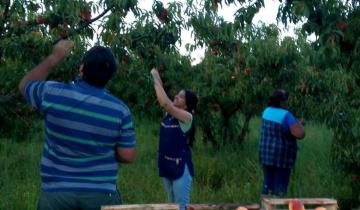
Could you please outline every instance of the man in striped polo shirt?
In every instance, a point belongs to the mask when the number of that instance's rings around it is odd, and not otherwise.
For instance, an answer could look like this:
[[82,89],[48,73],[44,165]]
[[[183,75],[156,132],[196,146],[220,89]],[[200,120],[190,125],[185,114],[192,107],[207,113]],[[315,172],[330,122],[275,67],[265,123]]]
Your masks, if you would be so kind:
[[69,40],[61,40],[55,45],[51,54],[24,76],[19,85],[19,90],[30,104],[44,114],[46,132],[41,164],[41,192],[38,209],[50,210],[83,209],[100,209],[101,205],[116,204],[121,203],[116,184],[117,178],[118,162],[125,163],[132,163],[135,159],[135,132],[129,108],[119,99],[110,94],[104,87],[111,78],[116,69],[115,59],[109,48],[98,46],[94,47],[85,53],[80,68],[80,75],[78,80],[68,84],[52,81],[46,81],[47,76],[59,62],[69,54],[73,46]]

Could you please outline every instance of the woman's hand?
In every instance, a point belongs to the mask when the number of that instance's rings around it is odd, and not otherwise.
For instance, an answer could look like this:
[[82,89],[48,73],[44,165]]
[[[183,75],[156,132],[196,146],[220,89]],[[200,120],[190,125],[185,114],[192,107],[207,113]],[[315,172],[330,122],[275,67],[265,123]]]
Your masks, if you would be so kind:
[[152,68],[151,73],[152,76],[159,75],[159,73],[157,69],[158,68]]
[[161,80],[159,72],[157,68],[153,68],[151,71],[151,74],[153,78],[156,95],[160,106],[168,113],[180,121],[184,123],[188,123],[189,121],[189,113],[183,109],[177,108],[169,98],[166,93],[163,87],[162,80]]
[[159,85],[162,86],[162,83],[159,72],[157,68],[153,68],[151,71],[151,76],[152,74],[153,80],[155,85]]

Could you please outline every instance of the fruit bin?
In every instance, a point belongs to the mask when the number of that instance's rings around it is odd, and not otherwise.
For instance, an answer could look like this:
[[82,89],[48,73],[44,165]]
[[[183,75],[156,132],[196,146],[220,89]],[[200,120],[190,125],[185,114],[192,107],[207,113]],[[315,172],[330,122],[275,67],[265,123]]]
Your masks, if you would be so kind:
[[256,203],[228,203],[226,204],[188,204],[186,210],[246,210],[260,210],[260,205]]
[[[225,204],[188,204],[186,208],[188,210],[232,210],[239,209],[256,210],[260,210],[260,205],[256,203],[229,203]],[[102,206],[101,210],[178,210],[179,208],[180,207],[176,204],[134,204],[130,205],[118,205],[106,206]]]
[[129,205],[119,205],[103,206],[102,205],[101,210],[142,210],[140,209],[149,210],[178,210],[179,208],[179,206],[175,204],[133,204]]
[[323,209],[330,210],[337,210],[338,208],[337,201],[336,199],[328,198],[263,198],[261,202],[262,210],[272,210],[289,209],[289,202],[292,201],[296,200],[303,204],[305,208],[305,210],[312,210],[317,208],[318,207],[323,207]]

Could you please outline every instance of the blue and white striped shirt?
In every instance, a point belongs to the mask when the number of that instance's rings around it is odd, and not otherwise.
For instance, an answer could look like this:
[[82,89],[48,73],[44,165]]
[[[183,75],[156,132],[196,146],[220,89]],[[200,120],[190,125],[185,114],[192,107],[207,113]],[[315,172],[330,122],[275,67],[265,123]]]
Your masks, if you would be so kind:
[[116,192],[116,187],[118,163],[116,159],[115,147],[132,148],[136,145],[134,127],[129,109],[122,101],[113,96],[104,89],[94,87],[81,80],[74,83],[67,84],[51,81],[30,81],[26,84],[25,91],[25,98],[30,104],[44,114],[45,118],[46,133],[41,164],[42,189],[45,191],[83,191],[106,192]]

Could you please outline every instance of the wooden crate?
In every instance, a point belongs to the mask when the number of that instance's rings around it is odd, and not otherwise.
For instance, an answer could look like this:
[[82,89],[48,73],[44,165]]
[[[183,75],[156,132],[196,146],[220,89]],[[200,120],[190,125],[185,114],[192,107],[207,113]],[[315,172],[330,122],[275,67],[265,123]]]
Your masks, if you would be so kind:
[[[188,204],[187,206],[187,210],[234,210],[238,207],[241,206],[245,207],[249,210],[260,210],[260,206],[259,204],[249,203],[238,203],[236,204]],[[178,204],[134,204],[132,205],[120,205],[104,206],[100,209],[103,210],[138,210],[142,209],[149,210],[178,210],[179,208]]]
[[234,203],[230,204],[188,204],[187,206],[187,210],[234,210],[240,206],[245,207],[249,210],[260,210],[260,206],[259,204],[249,203]]
[[306,210],[316,209],[314,208],[321,206],[327,209],[328,210],[336,210],[338,209],[337,200],[329,198],[263,198],[262,201],[262,209],[265,210],[271,210],[288,209],[288,205],[291,200],[296,199],[300,201],[300,202],[304,204]]
[[179,210],[179,205],[177,204],[133,204],[131,205],[119,205],[103,206],[102,205],[101,210],[138,210],[142,209],[147,210]]

